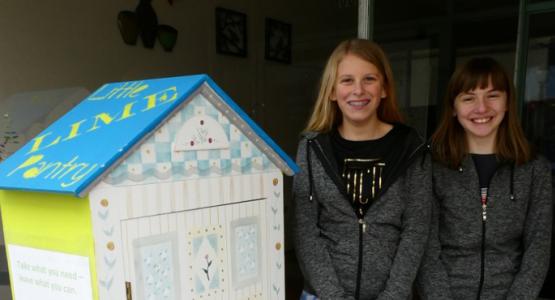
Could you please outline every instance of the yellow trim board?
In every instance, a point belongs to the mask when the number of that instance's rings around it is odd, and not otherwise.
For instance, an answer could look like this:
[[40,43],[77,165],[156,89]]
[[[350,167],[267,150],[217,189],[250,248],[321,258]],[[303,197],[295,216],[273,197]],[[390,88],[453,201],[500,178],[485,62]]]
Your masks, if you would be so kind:
[[[89,264],[91,275],[91,285],[93,289],[93,299],[98,299],[98,292],[95,263],[93,232],[88,198],[83,199],[70,195],[16,191],[0,190],[0,204],[6,250],[8,245],[15,245],[83,256],[89,258]],[[8,249],[8,266],[10,270],[10,277],[12,276]]]

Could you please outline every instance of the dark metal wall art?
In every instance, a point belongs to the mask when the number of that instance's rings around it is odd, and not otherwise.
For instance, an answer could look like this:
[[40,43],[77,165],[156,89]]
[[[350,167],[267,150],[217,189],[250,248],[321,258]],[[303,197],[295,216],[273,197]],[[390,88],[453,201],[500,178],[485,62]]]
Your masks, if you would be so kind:
[[151,0],[140,0],[134,12],[126,10],[118,12],[118,27],[124,43],[130,45],[136,45],[138,37],[140,36],[142,43],[145,48],[153,48],[157,38],[165,51],[172,51],[177,41],[178,31],[170,25],[159,24],[157,16],[151,4]]

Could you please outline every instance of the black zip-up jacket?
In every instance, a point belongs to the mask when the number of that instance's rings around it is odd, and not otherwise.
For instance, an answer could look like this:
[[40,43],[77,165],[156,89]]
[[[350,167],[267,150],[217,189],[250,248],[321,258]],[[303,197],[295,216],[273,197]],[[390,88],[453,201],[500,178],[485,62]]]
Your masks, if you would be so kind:
[[363,219],[359,220],[350,202],[337,169],[328,134],[309,133],[300,141],[296,160],[302,171],[294,177],[294,232],[295,248],[301,269],[305,278],[305,289],[323,300],[328,299],[359,299],[408,299],[421,259],[428,235],[431,211],[431,185],[430,160],[420,156],[424,146],[415,131],[407,126],[396,124],[394,130],[400,130],[400,137],[396,147],[388,152],[393,158],[389,177],[384,179],[384,186]]
[[435,197],[430,242],[417,281],[417,286],[422,299],[474,299],[491,300],[495,299],[528,300],[536,299],[542,286],[549,264],[551,232],[552,228],[552,197],[550,164],[543,158],[538,158],[519,166],[503,162],[497,169],[490,182],[488,190],[486,216],[484,221],[480,195],[478,175],[471,156],[464,159],[460,168],[455,170],[434,162],[433,167],[433,185]]

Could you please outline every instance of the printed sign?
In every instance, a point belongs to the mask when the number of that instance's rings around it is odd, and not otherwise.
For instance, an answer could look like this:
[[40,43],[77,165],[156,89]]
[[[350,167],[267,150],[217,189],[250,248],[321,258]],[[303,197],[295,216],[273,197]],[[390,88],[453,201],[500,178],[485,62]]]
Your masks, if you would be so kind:
[[14,298],[20,300],[92,300],[92,292],[91,281],[88,257],[74,255],[25,247],[14,245],[8,245],[11,273],[11,277],[14,294]]

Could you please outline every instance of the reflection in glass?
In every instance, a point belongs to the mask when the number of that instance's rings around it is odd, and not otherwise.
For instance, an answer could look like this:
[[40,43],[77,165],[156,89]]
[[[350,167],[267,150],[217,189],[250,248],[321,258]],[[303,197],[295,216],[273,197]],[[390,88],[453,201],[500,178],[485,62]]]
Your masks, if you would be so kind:
[[[540,153],[544,155],[551,161],[552,173],[555,174],[555,30],[553,26],[554,13],[543,13],[530,15],[529,39],[528,43],[524,93],[523,111],[522,116],[524,128],[530,141]],[[552,258],[550,269],[540,296],[547,299],[555,298],[555,286],[551,283],[555,282],[555,262]],[[555,247],[552,247],[551,256],[555,257]]]
[[[531,143],[535,146],[537,150],[548,158],[552,163],[552,170],[555,170],[555,59],[555,31],[553,35],[549,35],[538,37],[531,37],[528,46],[528,56],[527,60],[523,110],[523,124],[527,135]],[[531,25],[538,24],[532,21],[535,16],[531,16]],[[530,31],[535,30],[532,25]]]

